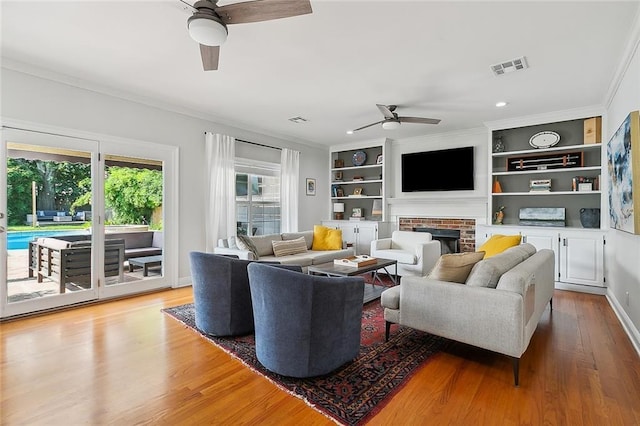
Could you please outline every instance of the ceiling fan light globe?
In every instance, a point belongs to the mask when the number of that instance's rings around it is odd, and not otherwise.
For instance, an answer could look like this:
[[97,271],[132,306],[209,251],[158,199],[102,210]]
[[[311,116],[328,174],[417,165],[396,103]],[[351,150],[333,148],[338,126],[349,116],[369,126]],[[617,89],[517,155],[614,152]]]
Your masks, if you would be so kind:
[[399,128],[401,124],[399,121],[386,121],[382,123],[382,128],[385,130],[393,130]]
[[200,44],[208,46],[220,46],[226,41],[228,33],[226,26],[216,21],[217,20],[201,17],[194,17],[188,20],[188,31],[191,38]]

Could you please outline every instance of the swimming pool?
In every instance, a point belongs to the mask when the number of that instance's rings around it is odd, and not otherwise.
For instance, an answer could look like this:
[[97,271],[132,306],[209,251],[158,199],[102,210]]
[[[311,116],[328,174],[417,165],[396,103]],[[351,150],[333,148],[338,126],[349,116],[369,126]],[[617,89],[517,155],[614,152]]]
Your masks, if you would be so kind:
[[7,232],[7,250],[11,250],[28,249],[28,242],[38,237],[52,237],[62,235],[66,235],[89,234],[89,230],[58,230],[46,231],[42,230],[40,231],[15,231]]

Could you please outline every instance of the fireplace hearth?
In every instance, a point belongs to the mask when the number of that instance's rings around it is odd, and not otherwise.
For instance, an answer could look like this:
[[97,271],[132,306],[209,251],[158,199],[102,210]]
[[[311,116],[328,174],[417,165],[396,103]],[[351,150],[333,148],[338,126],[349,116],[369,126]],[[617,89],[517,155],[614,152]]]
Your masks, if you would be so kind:
[[440,241],[441,245],[441,254],[456,253],[460,253],[460,230],[446,229],[440,229],[424,227],[414,227],[411,231],[418,232],[426,232],[432,234],[432,239]]
[[441,241],[442,253],[472,252],[475,251],[475,234],[476,220],[474,219],[427,217],[398,217],[399,230],[403,231],[426,232],[430,232],[437,239]]

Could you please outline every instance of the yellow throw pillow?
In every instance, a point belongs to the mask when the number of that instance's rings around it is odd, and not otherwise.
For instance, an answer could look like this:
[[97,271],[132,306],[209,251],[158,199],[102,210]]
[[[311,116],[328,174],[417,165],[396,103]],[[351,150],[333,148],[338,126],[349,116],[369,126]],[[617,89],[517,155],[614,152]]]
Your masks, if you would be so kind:
[[521,235],[505,235],[495,234],[481,246],[477,251],[484,251],[485,253],[484,259],[486,259],[498,254],[511,247],[519,245],[521,241]]
[[471,270],[476,263],[482,260],[485,254],[484,252],[466,252],[462,253],[446,254],[441,256],[435,266],[429,273],[427,278],[443,281],[454,282],[464,284]]
[[315,225],[313,239],[312,250],[322,251],[331,250],[338,250],[342,249],[342,230],[330,228],[320,225]]

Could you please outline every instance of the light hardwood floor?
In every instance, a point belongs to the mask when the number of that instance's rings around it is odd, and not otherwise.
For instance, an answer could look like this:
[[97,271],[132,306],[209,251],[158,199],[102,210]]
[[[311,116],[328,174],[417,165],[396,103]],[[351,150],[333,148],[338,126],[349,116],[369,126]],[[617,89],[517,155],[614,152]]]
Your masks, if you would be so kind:
[[[56,425],[211,424],[324,425],[333,423],[300,400],[291,396],[176,321],[161,313],[160,308],[192,301],[191,288],[182,288],[0,324],[1,363],[0,368],[1,425]],[[506,357],[460,344],[436,356],[419,371],[368,424],[375,425],[464,425],[481,424],[518,425],[640,425],[640,360],[604,297],[556,290],[552,312],[546,311],[521,362],[520,387],[513,387],[511,364]]]

